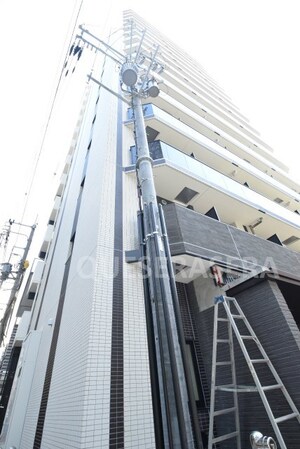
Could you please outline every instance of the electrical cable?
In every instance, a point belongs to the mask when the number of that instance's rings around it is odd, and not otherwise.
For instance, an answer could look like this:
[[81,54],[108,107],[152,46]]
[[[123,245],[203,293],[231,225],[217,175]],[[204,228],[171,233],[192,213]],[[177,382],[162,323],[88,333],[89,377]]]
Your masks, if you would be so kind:
[[[45,129],[43,135],[42,140],[36,161],[34,165],[33,172],[29,183],[29,187],[26,191],[27,195],[26,199],[22,213],[20,222],[22,223],[25,215],[32,188],[35,178],[40,160],[44,146],[53,112],[59,90],[64,70],[64,65],[66,61],[68,54],[69,48],[73,39],[78,22],[78,20],[84,1],[85,0],[81,0],[77,11],[72,30],[70,39],[65,58],[59,77],[55,90],[54,96],[51,104],[49,113],[47,119]],[[73,22],[74,11],[77,9],[75,4],[73,11],[72,17],[70,22]],[[64,47],[65,47],[67,40],[66,36]],[[67,36],[70,34],[67,32]]]
[[[52,116],[54,108],[57,98],[61,83],[64,67],[64,63],[63,65],[56,86],[53,98],[51,104],[41,142],[36,158],[33,169],[31,177],[29,181],[29,186],[26,192],[26,198],[21,217],[19,221],[19,226],[17,234],[21,231],[20,230],[27,208],[30,196],[35,179],[37,171],[43,150]],[[80,3],[75,5],[73,9],[69,23],[68,28],[64,42],[63,48],[65,48],[68,40],[68,36],[70,36],[67,51],[74,37],[75,32],[78,22],[79,17],[84,1],[85,0],[80,0]],[[19,236],[19,234],[16,239],[15,244],[16,246]],[[10,316],[8,323],[10,323],[12,316]],[[0,342],[1,344],[2,339],[1,337]],[[67,56],[65,56],[65,62]]]

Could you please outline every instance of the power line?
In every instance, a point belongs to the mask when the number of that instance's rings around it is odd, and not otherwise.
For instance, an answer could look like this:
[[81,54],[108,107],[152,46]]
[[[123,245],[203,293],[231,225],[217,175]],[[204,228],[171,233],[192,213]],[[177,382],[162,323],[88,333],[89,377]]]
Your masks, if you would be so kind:
[[[77,27],[79,17],[84,1],[85,0],[81,0],[77,10],[76,16],[74,22],[73,21],[74,12],[76,11],[76,5],[74,7],[70,24],[68,28],[70,28],[72,22],[74,23],[68,45],[65,55],[64,62],[61,69],[59,77],[51,104],[49,113],[47,119],[45,129],[43,134],[42,141],[40,147],[29,184],[29,187],[26,191],[27,194],[22,214],[20,221],[22,222],[24,218],[28,204],[32,188],[35,178],[40,160],[44,147],[45,142],[47,135],[53,112],[59,90],[61,84],[62,76],[64,71],[64,67],[67,57],[68,53],[68,49],[70,46]],[[66,47],[67,37],[70,33],[68,31],[65,39],[64,48]]]

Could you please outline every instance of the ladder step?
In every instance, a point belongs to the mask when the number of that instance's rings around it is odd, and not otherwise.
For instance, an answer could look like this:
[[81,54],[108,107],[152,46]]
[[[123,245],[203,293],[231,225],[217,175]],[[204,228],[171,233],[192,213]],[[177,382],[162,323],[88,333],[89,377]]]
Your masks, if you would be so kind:
[[275,422],[278,423],[291,419],[295,417],[298,417],[299,415],[299,413],[295,412],[294,413],[276,418],[275,417]]
[[[236,438],[236,445],[232,444],[231,446],[240,446],[239,440],[240,436],[240,426],[238,408],[237,393],[251,393],[255,392],[260,394],[265,409],[270,417],[271,423],[275,428],[277,424],[282,423],[288,420],[295,419],[300,422],[300,414],[288,393],[287,393],[283,384],[258,338],[248,322],[244,313],[234,298],[224,296],[215,299],[223,303],[226,315],[222,314],[222,318],[217,316],[219,312],[218,308],[215,309],[214,331],[214,351],[212,363],[212,376],[211,391],[214,402],[211,406],[211,410],[209,424],[209,447],[212,448],[217,444],[229,439]],[[235,370],[236,370],[234,358],[232,356],[233,347],[234,343],[232,337],[234,334],[242,351],[255,384],[247,386],[236,384]],[[288,412],[280,411],[287,414],[283,416],[275,417],[268,399],[264,393],[272,390],[276,391],[280,390],[284,396],[290,408]],[[213,429],[216,423],[217,417],[224,419],[230,412],[235,418],[235,428],[224,430],[231,433],[213,437]],[[232,377],[228,379],[233,383],[215,385],[217,368],[228,365],[232,366],[224,369],[232,370]],[[226,408],[214,410],[218,402],[219,391],[230,393],[233,397],[234,401]],[[259,377],[265,378],[256,365],[259,364],[262,369],[269,368],[274,378],[273,382],[278,382],[272,385],[262,385],[262,381]],[[231,362],[225,354],[218,358],[225,361],[218,361],[217,343],[229,343],[225,348],[230,348],[230,354]],[[246,340],[250,340],[257,345],[257,353],[252,355],[248,347]],[[218,328],[218,321],[226,322],[228,326],[227,334],[222,327],[222,334]],[[240,329],[238,325],[242,322],[237,320],[242,320],[244,330]],[[278,438],[282,438],[279,428],[277,426],[278,434]],[[282,446],[286,447],[283,440]]]
[[224,410],[219,410],[214,412],[214,416],[219,416],[221,415],[230,413],[235,411],[236,409],[236,407],[230,407],[232,408],[222,409]]
[[281,384],[274,384],[276,385],[264,386],[262,387],[263,391],[267,391],[281,388],[284,386]]
[[224,391],[229,390],[227,389],[232,389],[234,388],[234,384],[226,384],[222,385],[217,385],[215,386],[215,390]]
[[238,433],[240,432],[236,431],[234,432],[220,436],[221,437],[217,437],[212,439],[212,443],[217,443],[231,438],[236,437],[240,434]]
[[269,361],[269,359],[251,359],[251,362],[254,363],[268,363]]

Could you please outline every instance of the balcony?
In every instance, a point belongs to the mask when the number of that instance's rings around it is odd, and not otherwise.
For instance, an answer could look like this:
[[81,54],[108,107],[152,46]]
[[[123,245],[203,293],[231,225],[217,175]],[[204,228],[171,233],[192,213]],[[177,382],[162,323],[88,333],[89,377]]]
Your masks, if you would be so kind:
[[54,202],[53,207],[48,221],[55,222],[56,218],[61,202],[61,198],[60,196],[56,196]]
[[[187,125],[176,118],[177,103],[168,106],[169,113],[151,104],[144,105],[144,114],[147,126],[153,128],[158,132],[160,139],[172,146],[176,147],[187,154],[194,153],[197,159],[229,176],[237,176],[240,181],[247,182],[255,185],[255,190],[261,189],[261,193],[273,199],[279,196],[279,192],[287,197],[286,201],[292,200],[290,207],[294,211],[300,204],[293,204],[300,201],[299,185],[288,177],[286,173],[277,166],[272,167],[272,162],[223,132],[221,136],[217,133],[218,129],[197,114],[190,112]],[[133,127],[133,120],[132,110],[129,108],[125,124]]]
[[56,195],[60,197],[61,197],[65,186],[66,185],[67,175],[66,173],[63,173],[60,179],[59,185],[58,188]]
[[[222,222],[232,224],[239,228],[248,227],[255,229],[256,234],[266,239],[276,234],[282,242],[290,245],[295,249],[300,251],[300,215],[289,210],[271,200],[217,171],[188,155],[160,141],[150,142],[150,151],[154,161],[154,173],[157,195],[170,201],[179,203],[192,207],[196,211],[204,214],[213,207],[215,207]],[[131,150],[133,165],[136,158],[134,146]],[[134,173],[136,168],[127,167],[126,171]],[[192,196],[184,198],[187,192]]]
[[70,168],[72,160],[72,154],[68,154],[66,158],[64,167],[63,172],[65,174],[67,174]]
[[[36,287],[39,284],[41,280],[44,266],[44,262],[39,260],[37,260],[35,265],[33,269],[33,274],[31,282],[31,287]],[[31,292],[31,288],[29,289]]]
[[46,232],[44,236],[42,244],[40,250],[39,257],[44,260],[46,255],[47,249],[48,251],[49,244],[52,239],[54,226],[52,224],[48,224]]
[[291,278],[295,276],[299,277],[300,257],[298,253],[269,241],[245,232],[223,223],[175,204],[169,204],[163,207],[167,228],[172,258],[178,269],[176,277],[178,281],[188,283],[208,271],[209,267],[215,264],[237,272],[242,272],[246,273],[257,269],[261,267],[272,268],[273,272],[284,273]]
[[20,303],[17,313],[17,317],[21,317],[25,311],[30,311],[32,307],[33,301],[35,298],[42,276],[44,266],[44,262],[41,260],[35,260],[34,264],[29,275]]
[[15,338],[14,343],[14,347],[18,347],[22,346],[23,342],[27,336],[30,323],[31,313],[28,311],[24,311],[18,325],[18,327]]

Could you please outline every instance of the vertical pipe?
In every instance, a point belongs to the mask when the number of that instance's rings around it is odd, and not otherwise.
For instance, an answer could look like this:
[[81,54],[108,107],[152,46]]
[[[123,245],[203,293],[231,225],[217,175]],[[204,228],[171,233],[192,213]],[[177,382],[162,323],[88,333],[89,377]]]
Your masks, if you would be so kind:
[[150,293],[155,305],[152,309],[157,316],[153,320],[153,326],[157,326],[159,342],[156,346],[157,354],[160,350],[162,361],[160,379],[163,384],[160,385],[160,392],[164,391],[167,400],[166,409],[168,420],[168,426],[171,430],[171,448],[182,449],[194,449],[193,435],[189,408],[185,374],[183,368],[181,351],[178,341],[177,327],[174,312],[165,252],[161,232],[160,220],[152,169],[152,160],[150,156],[145,128],[141,98],[133,92],[132,101],[134,115],[135,135],[138,158],[137,165],[138,182],[141,189],[143,207],[149,214],[149,220],[145,220],[145,228],[147,248],[147,256],[151,265],[151,275],[149,279]]
[[151,299],[149,293],[149,283],[147,278],[146,255],[144,239],[145,241],[145,230],[143,224],[143,213],[141,210],[138,214],[138,226],[142,263],[142,271],[145,302],[145,310],[148,340],[148,345],[149,361],[151,377],[152,399],[154,419],[155,432],[156,446],[160,448],[164,447],[167,449],[169,445],[168,438],[164,445],[164,438],[163,425],[167,426],[166,418],[166,414],[162,409],[163,403],[166,400],[161,395],[156,393],[159,391],[159,383],[157,365],[162,363],[157,358],[155,347],[155,336],[152,323],[153,321],[153,316],[151,308]]
[[[174,434],[174,447],[182,449],[187,449],[192,441],[192,434],[188,435],[189,419],[189,415],[187,407],[187,401],[183,402],[183,394],[182,390],[185,390],[183,373],[178,366],[180,362],[180,355],[176,346],[177,336],[176,322],[172,318],[172,311],[169,310],[172,306],[172,299],[170,294],[166,268],[163,264],[165,258],[160,254],[163,248],[160,240],[158,234],[153,234],[153,240],[155,251],[155,273],[154,281],[161,293],[160,313],[160,317],[163,321],[162,326],[165,332],[163,344],[165,347],[165,355],[164,353],[165,363],[170,361],[170,366],[167,366],[167,373],[169,377],[167,386],[169,391],[168,398],[171,408],[175,411],[178,422],[180,443],[179,447]],[[154,208],[152,202],[149,206],[150,212],[150,219],[152,223],[152,229],[156,228]],[[170,390],[171,382],[174,395]]]
[[185,347],[185,340],[178,297],[170,250],[169,243],[165,221],[163,210],[161,205],[159,205],[159,210],[166,256],[172,294],[179,339],[179,342],[181,347],[184,370],[185,372],[190,409],[191,416],[193,424],[195,443],[195,447],[198,449],[203,449],[202,439],[201,436],[198,419],[196,406],[194,397],[192,383]]

